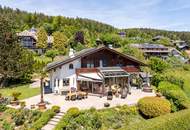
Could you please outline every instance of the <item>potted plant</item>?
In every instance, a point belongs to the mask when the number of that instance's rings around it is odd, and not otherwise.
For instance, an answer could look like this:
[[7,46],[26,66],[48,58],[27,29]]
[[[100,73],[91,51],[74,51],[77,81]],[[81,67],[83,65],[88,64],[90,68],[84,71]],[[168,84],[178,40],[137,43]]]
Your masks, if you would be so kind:
[[18,97],[22,94],[19,92],[13,92],[12,94],[13,100],[12,103],[11,101],[12,105],[19,105],[19,102]]
[[157,89],[156,93],[156,97],[162,97],[162,93],[160,93]]
[[110,105],[110,103],[106,102],[105,104],[104,102],[104,107],[109,107]]
[[20,106],[22,109],[26,106],[26,102],[25,101],[21,101],[23,102],[20,102]]

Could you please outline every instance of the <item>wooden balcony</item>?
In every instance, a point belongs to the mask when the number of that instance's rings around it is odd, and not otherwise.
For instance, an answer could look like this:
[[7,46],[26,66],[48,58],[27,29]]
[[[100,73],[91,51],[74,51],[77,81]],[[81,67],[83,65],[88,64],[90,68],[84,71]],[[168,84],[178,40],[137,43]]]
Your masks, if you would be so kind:
[[136,66],[125,66],[127,67],[122,67],[122,69],[124,69],[126,71],[130,73],[131,71],[131,73],[134,72],[140,72],[140,68]]
[[[88,73],[99,72],[99,68],[78,68],[80,69],[76,69],[76,74],[78,75],[80,73]],[[123,67],[121,68],[130,73],[136,72],[140,72],[140,68],[136,66],[125,66],[127,67]]]
[[97,68],[78,68],[80,69],[76,69],[76,74],[78,75],[80,73],[88,73],[99,72],[99,69]]

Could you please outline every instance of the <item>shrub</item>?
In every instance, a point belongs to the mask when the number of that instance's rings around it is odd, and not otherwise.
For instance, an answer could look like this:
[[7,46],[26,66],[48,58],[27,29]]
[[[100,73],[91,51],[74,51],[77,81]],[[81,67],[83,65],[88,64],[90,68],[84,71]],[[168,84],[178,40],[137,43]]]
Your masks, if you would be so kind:
[[14,130],[14,129],[13,125],[9,123],[5,120],[5,122],[4,120],[2,126],[3,130]]
[[41,112],[37,110],[32,110],[31,112],[30,110],[30,114],[29,112],[27,119],[28,117],[28,122],[31,123],[32,123],[38,120],[41,116],[42,112]]
[[42,114],[40,118],[35,122],[32,124],[32,128],[29,130],[39,130],[45,125],[46,125],[49,120],[55,115],[55,111],[54,113],[53,109],[50,109],[48,110],[43,113]]
[[16,126],[23,125],[26,119],[25,118],[26,113],[25,112],[21,110],[17,110],[17,111],[14,112],[16,113],[13,113],[12,117],[14,121]]
[[127,113],[127,115],[131,114],[135,115],[139,112],[138,111],[136,106],[130,106],[130,107],[126,105],[123,105],[125,106],[121,106],[119,109],[119,112],[126,115]]
[[0,100],[2,97],[2,93],[0,93]]
[[182,90],[180,87],[174,84],[172,84],[168,82],[167,82],[163,81],[165,82],[160,82],[158,88],[158,89],[165,97],[171,101],[172,99],[172,102],[177,108],[179,110],[187,108],[190,108],[190,102],[187,96]]
[[149,118],[155,117],[166,114],[166,113],[170,113],[171,111],[171,105],[169,101],[165,99],[157,97],[147,97],[140,99],[138,103],[138,105],[140,112],[144,115]]
[[59,113],[60,111],[60,107],[58,106],[53,106],[52,109],[55,113]]
[[188,110],[184,110],[174,113],[167,114],[162,116],[147,120],[143,121],[140,122],[135,124],[136,125],[131,125],[127,126],[121,130],[189,130],[190,128],[190,113],[190,109],[186,109]]
[[0,104],[0,112],[3,112],[7,109],[6,105]]
[[59,130],[63,129],[68,130],[74,130],[82,128],[84,129],[91,130],[98,130],[100,127],[101,129],[102,123],[98,114],[96,110],[95,109],[85,110],[80,112],[78,108],[70,108],[67,112],[63,117],[59,123],[57,124],[55,130]]
[[72,107],[74,108],[70,108],[67,112],[69,116],[73,117],[77,117],[80,113],[79,109],[76,107]]
[[26,105],[26,102],[22,101],[24,102],[20,102],[21,109],[22,107],[23,109]]
[[170,67],[168,63],[160,58],[155,57],[151,57],[149,61],[150,61],[149,64],[150,67],[153,71],[157,72],[161,72]]
[[172,83],[165,81],[163,81],[159,83],[158,87],[158,91],[160,91],[163,95],[167,95],[165,94],[170,90],[180,90],[180,87],[174,84],[170,84]]
[[18,97],[22,94],[19,92],[13,92],[12,95],[14,99],[12,100],[17,101],[18,99]]

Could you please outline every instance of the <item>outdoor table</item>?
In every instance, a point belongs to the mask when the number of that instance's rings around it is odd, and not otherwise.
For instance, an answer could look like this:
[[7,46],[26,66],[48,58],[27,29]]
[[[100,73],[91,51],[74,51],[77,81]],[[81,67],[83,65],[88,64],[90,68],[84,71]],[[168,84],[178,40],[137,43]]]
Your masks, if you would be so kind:
[[78,94],[76,95],[81,95],[86,98],[87,98],[87,93],[85,92],[80,91],[76,93]]
[[75,92],[73,93],[68,93],[67,95],[69,98],[70,101],[72,96],[77,96],[77,93]]

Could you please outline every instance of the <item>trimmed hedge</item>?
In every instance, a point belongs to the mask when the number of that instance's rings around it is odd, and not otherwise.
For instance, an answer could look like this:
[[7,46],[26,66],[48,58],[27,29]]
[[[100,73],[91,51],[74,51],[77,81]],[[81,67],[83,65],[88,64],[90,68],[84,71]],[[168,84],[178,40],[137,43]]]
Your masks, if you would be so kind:
[[145,97],[141,99],[140,99],[138,103],[138,105],[140,112],[144,115],[149,118],[155,117],[166,114],[171,112],[171,105],[169,101],[163,98],[157,97]]
[[178,112],[174,113],[167,114],[162,116],[147,120],[141,122],[134,125],[126,126],[127,127],[120,129],[123,130],[189,130],[190,128],[190,109],[185,109],[187,110],[182,110]]
[[74,108],[70,108],[67,112],[68,115],[72,117],[76,117],[80,114],[80,110],[76,107],[72,107]]
[[55,113],[53,109],[50,109],[42,113],[41,117],[35,122],[33,123],[31,128],[29,129],[32,130],[40,130],[43,126],[47,124],[50,119],[54,116],[55,116],[56,113]]

